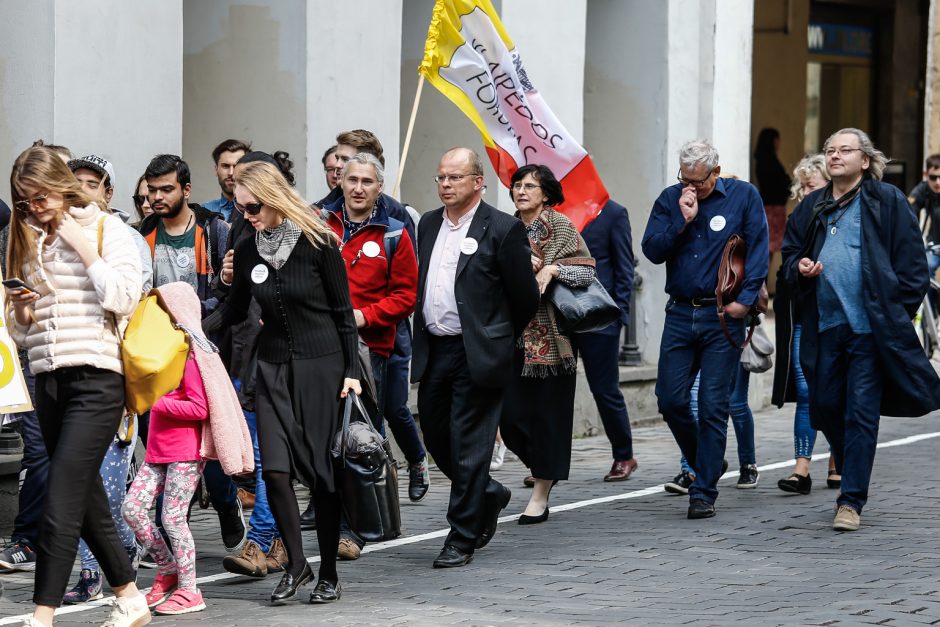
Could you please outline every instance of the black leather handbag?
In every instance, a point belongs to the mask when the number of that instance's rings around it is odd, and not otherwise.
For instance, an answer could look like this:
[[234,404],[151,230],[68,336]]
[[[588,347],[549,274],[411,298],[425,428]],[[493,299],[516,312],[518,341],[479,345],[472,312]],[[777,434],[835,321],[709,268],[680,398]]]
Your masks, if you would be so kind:
[[[374,542],[394,539],[401,536],[401,524],[397,469],[388,440],[375,430],[361,401],[357,395],[350,393],[345,400],[342,426],[335,436],[332,452],[335,468],[335,481],[340,494],[344,512],[350,528],[365,541]],[[356,420],[351,417],[355,408],[357,412]]]
[[562,333],[585,333],[600,330],[617,321],[621,315],[622,311],[596,277],[588,287],[571,287],[557,280],[551,282],[546,293],[548,300],[555,307],[557,325]]

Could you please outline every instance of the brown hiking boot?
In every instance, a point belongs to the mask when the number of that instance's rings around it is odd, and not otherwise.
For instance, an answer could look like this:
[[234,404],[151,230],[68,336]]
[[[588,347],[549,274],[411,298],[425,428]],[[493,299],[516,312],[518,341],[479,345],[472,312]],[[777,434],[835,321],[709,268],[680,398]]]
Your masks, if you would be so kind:
[[247,540],[239,553],[226,556],[223,560],[222,565],[225,570],[232,573],[261,578],[266,576],[268,571],[267,560],[265,553],[261,550],[260,546],[252,540]]
[[266,556],[266,564],[268,572],[279,572],[284,570],[288,562],[288,558],[286,550],[282,541],[280,538],[276,538],[273,542]]

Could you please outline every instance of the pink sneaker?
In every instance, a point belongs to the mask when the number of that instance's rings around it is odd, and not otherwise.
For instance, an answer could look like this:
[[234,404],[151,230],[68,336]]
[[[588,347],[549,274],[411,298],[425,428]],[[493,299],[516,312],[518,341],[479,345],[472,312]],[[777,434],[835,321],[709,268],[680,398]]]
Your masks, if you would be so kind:
[[177,588],[178,584],[178,574],[173,574],[169,575],[157,575],[151,589],[145,596],[149,608],[151,609],[165,602]]
[[154,611],[159,615],[176,615],[197,612],[206,609],[202,594],[198,589],[194,591],[179,589],[175,592]]

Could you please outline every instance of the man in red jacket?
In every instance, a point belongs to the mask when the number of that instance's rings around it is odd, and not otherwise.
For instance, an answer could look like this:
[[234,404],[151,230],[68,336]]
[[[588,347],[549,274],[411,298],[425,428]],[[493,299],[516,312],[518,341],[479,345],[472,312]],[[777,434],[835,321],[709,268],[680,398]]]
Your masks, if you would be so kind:
[[[384,170],[377,157],[367,153],[358,153],[344,165],[340,183],[344,195],[336,201],[323,207],[327,221],[342,242],[341,251],[346,264],[351,299],[360,336],[369,348],[376,390],[378,410],[373,418],[376,429],[384,433],[382,411],[384,404],[387,361],[394,348],[397,325],[414,311],[417,297],[418,268],[413,244],[403,224],[388,215],[383,196]],[[340,559],[357,559],[364,542],[344,526],[340,540],[339,555]],[[427,461],[422,461],[425,477]]]

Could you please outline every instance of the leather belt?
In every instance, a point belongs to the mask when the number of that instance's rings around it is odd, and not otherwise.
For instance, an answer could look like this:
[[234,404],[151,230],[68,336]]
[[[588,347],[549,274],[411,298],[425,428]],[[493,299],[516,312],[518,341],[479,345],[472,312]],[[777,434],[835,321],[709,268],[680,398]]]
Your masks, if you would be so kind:
[[678,303],[687,304],[697,308],[705,306],[710,306],[717,305],[717,298],[713,296],[711,297],[694,297],[690,298],[672,297],[673,301]]

